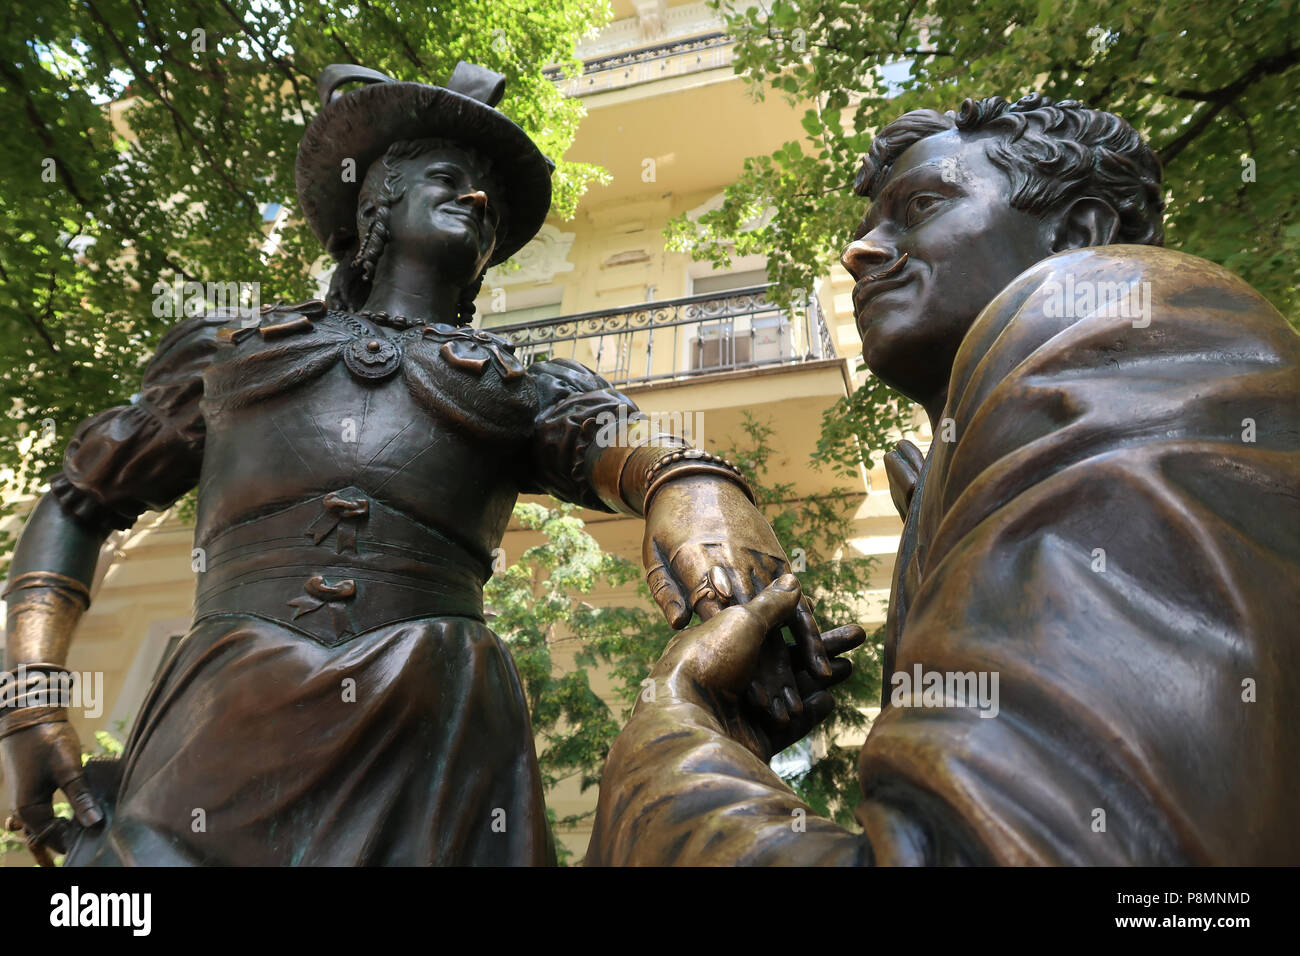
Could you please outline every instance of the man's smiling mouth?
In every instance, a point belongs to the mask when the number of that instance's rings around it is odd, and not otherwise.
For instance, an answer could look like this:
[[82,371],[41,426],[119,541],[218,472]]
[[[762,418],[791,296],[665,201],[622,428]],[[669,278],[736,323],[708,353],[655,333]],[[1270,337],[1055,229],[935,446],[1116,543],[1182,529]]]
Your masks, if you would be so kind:
[[899,258],[884,270],[864,277],[855,286],[852,297],[856,317],[860,317],[867,304],[879,294],[897,288],[911,280],[910,276],[900,275],[909,258],[908,253],[904,252]]

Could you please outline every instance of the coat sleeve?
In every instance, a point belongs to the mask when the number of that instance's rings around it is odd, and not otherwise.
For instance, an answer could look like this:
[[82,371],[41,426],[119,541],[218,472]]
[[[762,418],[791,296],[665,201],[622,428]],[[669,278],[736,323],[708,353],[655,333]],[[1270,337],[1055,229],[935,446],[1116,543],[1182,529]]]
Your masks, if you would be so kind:
[[147,510],[164,510],[197,484],[202,461],[205,427],[199,403],[204,393],[202,374],[217,349],[217,329],[231,321],[227,316],[197,316],[183,322],[165,334],[145,371],[140,391],[130,404],[108,409],[81,422],[65,452],[62,470],[50,480],[51,491],[65,511],[90,528],[103,531],[129,528]]
[[[1105,247],[1054,257],[1025,273],[979,315],[957,355],[947,409],[951,438],[934,449],[920,504],[920,573],[886,689],[889,700],[860,755],[862,837],[819,824],[795,835],[788,820],[798,801],[762,763],[729,738],[704,701],[643,703],[610,755],[592,845],[598,862],[811,862],[1064,864],[1279,863],[1300,859],[1300,832],[1292,797],[1300,783],[1300,740],[1288,711],[1300,690],[1297,582],[1300,578],[1300,343],[1277,312],[1240,280],[1204,261],[1149,247]],[[1136,281],[1150,295],[1146,317],[1061,305],[1061,288]],[[944,681],[934,701],[903,682],[933,674]],[[988,703],[964,692],[983,674]]]
[[[530,445],[530,471],[521,492],[550,494],[562,500],[605,512],[613,511],[602,499],[601,490],[595,486],[590,453],[603,432],[616,436],[621,422],[623,428],[645,417],[631,399],[614,389],[605,379],[579,363],[566,359],[556,359],[533,364],[529,370],[537,390],[539,406]],[[617,487],[605,492],[617,496]]]

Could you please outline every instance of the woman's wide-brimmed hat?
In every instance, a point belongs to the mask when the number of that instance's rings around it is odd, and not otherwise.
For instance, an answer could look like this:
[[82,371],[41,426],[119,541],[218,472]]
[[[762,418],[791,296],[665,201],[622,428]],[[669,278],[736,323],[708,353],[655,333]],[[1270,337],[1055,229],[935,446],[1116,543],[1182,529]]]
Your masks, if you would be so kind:
[[[358,197],[368,168],[396,141],[442,137],[473,149],[490,161],[508,210],[490,264],[502,263],[526,244],[539,230],[550,208],[552,161],[543,155],[526,133],[494,107],[504,94],[504,75],[461,61],[444,87],[397,81],[374,70],[347,64],[328,65],[317,80],[323,108],[307,127],[299,147],[295,170],[300,209],[317,236],[336,260],[355,250]],[[358,81],[368,85],[340,94],[341,84]]]

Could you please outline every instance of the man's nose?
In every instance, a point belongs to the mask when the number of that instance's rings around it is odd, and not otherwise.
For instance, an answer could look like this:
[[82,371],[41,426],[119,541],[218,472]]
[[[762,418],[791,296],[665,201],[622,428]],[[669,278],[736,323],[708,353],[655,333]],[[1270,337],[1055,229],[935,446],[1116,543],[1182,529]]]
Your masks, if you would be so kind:
[[462,204],[476,207],[480,209],[485,209],[488,203],[488,196],[483,190],[476,190],[461,195],[457,197],[457,202]]
[[875,240],[859,239],[847,246],[843,252],[840,261],[844,268],[858,281],[878,271],[884,266],[895,261],[898,257],[897,252],[887,245]]

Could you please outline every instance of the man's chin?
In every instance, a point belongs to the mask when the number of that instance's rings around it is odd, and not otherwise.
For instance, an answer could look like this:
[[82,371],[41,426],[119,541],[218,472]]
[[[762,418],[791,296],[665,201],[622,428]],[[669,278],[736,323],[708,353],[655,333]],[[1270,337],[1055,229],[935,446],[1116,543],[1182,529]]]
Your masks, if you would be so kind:
[[891,354],[896,354],[906,337],[906,330],[912,323],[913,317],[910,310],[884,307],[872,302],[864,312],[858,314],[855,319],[863,344],[863,358],[875,374],[883,375],[876,365],[887,366]]
[[923,378],[924,374],[917,368],[917,357],[925,351],[925,345],[907,334],[910,327],[905,316],[900,314],[892,317],[904,321],[883,322],[878,319],[867,325],[863,338],[862,358],[867,367],[875,377],[913,401],[923,402],[925,397],[918,394],[918,375]]

